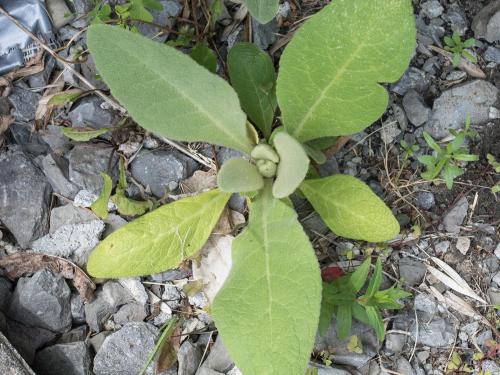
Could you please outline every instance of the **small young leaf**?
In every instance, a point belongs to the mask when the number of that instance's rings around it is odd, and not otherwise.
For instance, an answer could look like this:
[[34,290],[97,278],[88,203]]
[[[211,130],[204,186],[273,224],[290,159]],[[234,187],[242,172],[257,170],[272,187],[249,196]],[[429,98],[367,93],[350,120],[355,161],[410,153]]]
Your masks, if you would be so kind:
[[98,198],[90,207],[97,216],[102,219],[106,219],[108,216],[108,204],[112,190],[112,181],[110,177],[105,173],[100,173],[103,180],[103,188]]
[[154,207],[153,202],[149,201],[139,201],[129,198],[125,196],[124,192],[119,192],[111,197],[111,199],[116,206],[118,211],[121,215],[128,216],[139,216],[149,211]]
[[435,151],[438,153],[442,151],[441,147],[437,143],[432,137],[430,134],[424,131],[423,134],[423,136],[425,140],[429,147],[430,147]]
[[343,237],[374,242],[379,242],[393,239],[399,232],[399,224],[388,207],[384,203],[365,183],[351,176],[345,175],[336,175],[322,179],[307,180],[300,185],[301,190],[330,229],[336,234]]
[[388,102],[388,92],[378,83],[397,81],[406,70],[413,55],[416,43],[416,31],[412,4],[410,0],[335,0],[309,19],[296,33],[286,48],[280,60],[280,72],[277,85],[277,94],[283,122],[287,131],[301,142],[323,137],[339,135],[349,135],[362,130],[377,120],[385,112]]
[[366,306],[365,308],[368,319],[370,324],[374,329],[379,340],[379,341],[383,341],[385,336],[385,330],[382,318],[379,311],[376,307],[372,306]]
[[140,125],[148,130],[172,139],[182,141],[203,141],[236,149],[249,154],[255,143],[247,136],[246,117],[240,108],[239,101],[235,92],[223,79],[209,72],[189,57],[173,48],[150,40],[138,34],[120,28],[107,25],[94,25],[89,28],[87,42],[98,70],[111,89],[113,96],[121,102]]
[[464,174],[464,171],[460,168],[449,164],[444,167],[442,174],[442,176],[445,181],[447,187],[450,191],[452,189],[454,180],[455,178]]
[[258,197],[251,207],[248,227],[234,241],[232,250],[233,266],[225,283],[213,303],[212,312],[216,327],[227,350],[241,372],[247,375],[271,374],[276,375],[304,374],[308,363],[315,338],[320,310],[321,292],[321,278],[316,256],[307,236],[297,219],[296,212],[283,201],[273,198],[268,187]]
[[462,52],[462,56],[466,58],[468,60],[473,63],[477,63],[477,58],[472,54],[468,51],[467,50],[463,50]]
[[273,186],[273,195],[277,198],[285,198],[294,192],[299,186],[306,176],[309,166],[309,159],[301,144],[296,141],[295,139],[285,132],[279,132],[274,137],[274,145],[280,158],[280,161],[278,165],[277,176]]
[[445,36],[444,38],[444,42],[446,45],[446,46],[450,47],[454,47],[455,45],[454,41],[453,40],[453,39],[448,36]]
[[69,138],[75,141],[85,142],[104,134],[112,129],[106,128],[96,129],[78,128],[74,128],[64,127],[62,129],[62,133]]
[[453,41],[455,46],[460,46],[464,45],[462,43],[460,34],[456,31],[454,31],[452,35],[452,39]]
[[351,274],[349,278],[350,284],[353,288],[355,292],[357,292],[361,290],[365,283],[367,279],[370,270],[371,260],[369,257],[358,267],[357,267],[355,271]]
[[275,16],[278,10],[279,0],[242,0],[249,10],[252,17],[256,19],[260,24],[265,24],[271,21]]
[[434,167],[435,166],[437,161],[436,158],[430,155],[423,155],[418,157],[418,161],[430,168]]
[[222,191],[234,193],[237,192],[247,192],[260,190],[264,185],[264,180],[257,167],[246,160],[239,158],[233,158],[224,163],[217,177],[218,186]]
[[367,325],[369,324],[369,320],[364,307],[358,303],[354,303],[353,305],[352,303],[352,309],[353,317],[359,321]]
[[231,82],[239,97],[243,110],[247,113],[249,117],[262,132],[267,139],[270,135],[275,111],[277,106],[276,91],[276,75],[273,63],[269,55],[254,44],[250,43],[239,43],[231,49],[228,56],[228,68]]
[[352,325],[352,313],[350,305],[340,305],[338,307],[336,316],[337,322],[337,330],[339,338],[343,339],[348,336]]
[[78,97],[82,95],[83,91],[79,89],[71,89],[64,92],[57,94],[56,94],[48,101],[48,105],[61,106],[62,106],[68,103],[74,102]]
[[477,161],[479,160],[479,156],[478,155],[466,154],[459,154],[457,155],[453,155],[454,160],[465,161],[471,162],[472,161]]
[[107,278],[116,278],[149,275],[177,267],[183,260],[192,256],[198,252],[205,243],[218,220],[231,194],[213,190],[193,197],[189,197],[163,206],[137,219],[114,232],[98,245],[91,255],[87,267],[88,272],[94,277]]
[[375,293],[379,290],[382,278],[382,266],[380,257],[377,258],[377,259],[374,273],[371,279],[366,292],[366,296],[370,298],[374,296]]
[[460,64],[461,59],[461,55],[460,52],[455,52],[453,55],[452,60],[452,64],[455,68],[459,66]]
[[217,68],[217,57],[214,52],[214,51],[209,48],[207,42],[198,42],[195,46],[191,52],[191,58],[199,64],[209,70],[210,72],[215,73]]
[[362,343],[359,338],[358,336],[354,335],[350,338],[348,345],[347,343],[347,348],[349,352],[357,353],[358,354],[362,354],[363,352],[363,348]]

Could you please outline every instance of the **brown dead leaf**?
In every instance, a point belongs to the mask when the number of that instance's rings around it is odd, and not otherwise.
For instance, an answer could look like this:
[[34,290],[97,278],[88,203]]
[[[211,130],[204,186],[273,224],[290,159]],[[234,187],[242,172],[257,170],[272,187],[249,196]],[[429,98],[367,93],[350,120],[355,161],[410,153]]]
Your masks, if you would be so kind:
[[191,177],[181,182],[180,185],[181,192],[187,194],[193,193],[197,193],[202,191],[215,188],[217,185],[217,179],[215,170],[211,169],[211,170],[205,172],[200,170],[196,171]]
[[72,281],[75,288],[85,302],[90,301],[96,286],[83,270],[73,263],[63,258],[49,255],[31,252],[19,252],[14,254],[6,256],[0,259],[0,267],[4,268],[8,277],[12,279],[18,278],[28,273],[33,273],[43,268],[48,268],[57,274]]
[[226,208],[220,218],[218,222],[213,231],[213,235],[220,235],[224,236],[233,233],[236,227],[243,225],[245,222],[245,217],[240,213],[236,211]]
[[161,373],[165,372],[177,362],[177,353],[180,347],[181,337],[182,320],[179,320],[176,325],[168,339],[166,339],[159,352],[156,369],[156,373]]
[[14,117],[9,115],[4,116],[0,115],[0,135],[1,135],[6,132],[8,128],[14,121]]

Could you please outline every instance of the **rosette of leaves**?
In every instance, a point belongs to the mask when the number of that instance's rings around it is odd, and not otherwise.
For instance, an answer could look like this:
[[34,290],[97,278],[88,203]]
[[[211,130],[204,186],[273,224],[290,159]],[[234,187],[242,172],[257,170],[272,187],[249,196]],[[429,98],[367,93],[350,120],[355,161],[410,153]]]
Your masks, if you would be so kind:
[[[336,0],[308,20],[296,34],[281,56],[279,77],[269,56],[252,44],[239,44],[230,51],[228,65],[232,87],[224,80],[176,49],[149,40],[120,28],[103,25],[92,26],[88,33],[88,44],[100,74],[111,89],[112,93],[128,110],[137,123],[151,132],[179,141],[203,141],[241,151],[247,157],[231,159],[222,166],[218,176],[219,188],[167,204],[137,219],[113,233],[100,243],[89,259],[88,272],[103,279],[147,275],[177,267],[182,262],[196,255],[205,243],[233,192],[251,192],[252,200],[247,228],[233,241],[231,272],[210,308],[222,341],[243,374],[304,374],[318,327],[322,290],[319,266],[312,247],[288,198],[298,189],[303,193],[334,233],[345,237],[373,242],[389,240],[399,233],[399,226],[390,209],[361,181],[351,176],[339,175],[318,179],[306,179],[311,157],[322,160],[320,151],[314,148],[320,138],[351,134],[363,130],[382,115],[388,105],[388,93],[379,82],[396,82],[407,68],[415,46],[415,31],[411,0]],[[273,129],[275,110],[280,107],[282,126]]]

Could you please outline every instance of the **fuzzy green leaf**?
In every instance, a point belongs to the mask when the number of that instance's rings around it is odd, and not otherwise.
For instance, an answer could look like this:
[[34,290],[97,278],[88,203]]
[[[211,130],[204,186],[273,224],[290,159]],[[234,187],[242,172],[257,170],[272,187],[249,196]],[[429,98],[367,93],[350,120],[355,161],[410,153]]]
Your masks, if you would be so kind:
[[204,141],[232,148],[248,153],[253,149],[253,141],[247,136],[246,117],[240,108],[236,93],[223,79],[209,72],[189,57],[171,47],[154,42],[136,33],[108,25],[93,25],[88,30],[88,45],[98,70],[116,98],[125,106],[135,120],[143,127],[150,131],[175,140],[184,141]]
[[331,230],[336,234],[344,237],[372,242],[379,242],[393,239],[399,232],[399,224],[390,210],[379,197],[375,195],[365,183],[351,176],[345,175],[336,175],[322,179],[307,180],[302,183],[301,190]]
[[272,197],[267,188],[256,200],[251,209],[249,223],[244,232],[234,240],[232,252],[233,266],[229,276],[214,302],[212,310],[214,321],[226,348],[240,370],[246,375],[257,375],[268,374],[279,375],[304,374],[312,350],[318,324],[321,296],[321,280],[317,260],[308,238],[298,220],[295,211],[285,203]]
[[275,148],[280,158],[280,162],[278,165],[277,176],[273,186],[273,195],[277,198],[283,198],[288,196],[296,190],[304,179],[307,173],[309,166],[309,159],[302,145],[295,140],[295,139],[285,132],[280,132],[275,135],[273,139]]
[[195,46],[191,52],[191,58],[199,64],[209,70],[210,72],[215,73],[217,68],[217,58],[213,50],[211,50],[206,42],[198,42]]
[[87,267],[88,272],[94,277],[107,278],[116,278],[149,275],[177,267],[184,260],[196,254],[206,242],[231,194],[213,190],[208,192],[174,202],[163,206],[137,219],[114,232],[98,245],[91,255]]
[[249,10],[252,17],[256,19],[260,24],[265,24],[271,21],[275,16],[278,10],[279,0],[243,0],[244,4],[246,5]]
[[234,193],[239,192],[247,192],[260,190],[264,185],[264,179],[257,169],[257,167],[246,160],[239,158],[234,158],[224,163],[217,177],[218,186],[222,191]]
[[64,127],[61,132],[67,137],[75,141],[81,142],[85,142],[98,137],[106,133],[112,129],[106,128],[97,129],[79,128],[74,128]]
[[105,173],[101,172],[101,176],[103,180],[103,187],[101,192],[97,200],[90,206],[91,210],[100,218],[105,220],[108,216],[108,203],[111,195],[112,189],[113,184],[111,178]]
[[396,82],[407,68],[414,51],[416,34],[412,3],[408,0],[336,0],[312,17],[301,27],[285,50],[280,62],[280,72],[277,85],[278,102],[281,109],[284,125],[289,133],[302,142],[316,138],[339,135],[348,135],[361,131],[379,118],[385,112],[388,102],[388,93],[378,82]]
[[275,111],[277,106],[276,93],[276,74],[273,63],[269,55],[252,43],[239,43],[230,50],[228,58],[228,66],[231,82],[239,97],[243,108],[249,117],[262,132],[267,139],[270,135]]

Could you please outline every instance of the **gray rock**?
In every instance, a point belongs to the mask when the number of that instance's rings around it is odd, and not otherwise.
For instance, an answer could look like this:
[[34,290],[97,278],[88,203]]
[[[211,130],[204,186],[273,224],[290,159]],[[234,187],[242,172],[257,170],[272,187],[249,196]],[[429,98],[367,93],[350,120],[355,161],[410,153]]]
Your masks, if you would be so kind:
[[91,375],[91,358],[86,344],[83,341],[65,344],[59,344],[48,347],[37,353],[35,360],[34,367],[39,375]]
[[315,350],[319,351],[326,350],[330,348],[335,348],[332,359],[336,364],[345,365],[349,365],[357,368],[361,368],[377,354],[380,345],[372,328],[354,320],[350,333],[350,335],[357,335],[361,342],[363,347],[363,353],[360,354],[351,352],[346,348],[350,338],[347,338],[342,340],[338,338],[336,331],[336,323],[334,319],[324,336],[317,336],[315,346]]
[[[85,63],[80,64],[81,73],[90,83],[98,89],[105,91],[109,90],[109,89],[105,82],[101,78],[100,80],[95,63],[93,57],[87,54]],[[91,108],[96,111],[93,113],[96,115],[92,121],[94,124],[92,127],[105,127],[106,121],[99,126],[95,126],[95,122],[100,116],[108,117],[112,112],[104,110],[100,106],[101,103],[95,103],[99,105],[99,107]],[[77,114],[78,120],[83,119],[88,116],[82,113]],[[105,115],[104,111],[109,112]],[[111,125],[112,123],[107,124]],[[112,119],[115,120],[115,118]]]
[[401,374],[408,375],[415,375],[415,372],[407,359],[403,357],[400,357],[397,361],[396,367],[396,371]]
[[73,6],[75,15],[75,21],[72,22],[71,25],[76,28],[82,28],[87,26],[87,21],[86,17],[93,8],[93,2],[90,0],[74,0],[69,3]]
[[405,345],[407,341],[407,336],[403,334],[394,333],[390,333],[386,335],[385,344],[385,349],[388,353],[389,354],[396,354],[402,352]]
[[158,197],[163,197],[166,192],[174,190],[178,187],[178,183],[187,177],[187,165],[167,151],[159,150],[150,151],[144,150],[137,155],[131,165],[131,173],[134,178],[143,185],[150,188],[152,193]]
[[441,26],[439,21],[434,23],[433,20],[428,24],[425,22],[423,17],[417,15],[416,19],[416,23],[418,34],[419,39],[423,40],[427,44],[432,42],[440,46],[442,45],[442,40],[445,34],[445,27]]
[[196,375],[202,375],[206,370],[210,370],[222,373],[225,373],[229,370],[234,366],[234,362],[233,362],[224,346],[219,336],[217,338],[208,355],[206,359],[200,368]]
[[495,249],[494,253],[497,258],[500,259],[500,243],[498,243]]
[[144,321],[147,315],[145,308],[145,305],[137,302],[133,302],[124,305],[115,313],[113,318],[115,323],[123,325],[129,322],[137,322]]
[[51,154],[44,156],[41,164],[43,172],[44,173],[54,192],[59,194],[66,198],[73,199],[79,191],[78,187],[69,181],[67,175],[63,172],[68,170],[67,166],[67,162],[63,159]]
[[[118,173],[117,169],[118,157],[113,151],[112,147],[88,144],[77,144],[71,151],[68,156],[69,160],[69,179],[81,189],[87,190],[95,194],[99,194],[103,186],[102,178],[100,174],[102,172],[110,174],[113,180],[116,181]],[[111,174],[108,170],[108,166],[112,167]]]
[[199,364],[202,359],[202,350],[197,346],[193,344],[187,339],[181,346],[177,354],[178,362],[178,375],[194,375],[196,372]]
[[404,95],[408,90],[413,89],[420,93],[425,92],[429,86],[430,82],[425,73],[422,71],[414,67],[410,67],[404,74],[399,81],[395,83],[390,85],[390,90],[400,95]]
[[[159,0],[163,7],[163,8],[160,12],[154,11],[152,12],[153,16],[153,22],[160,25],[164,26],[168,28],[172,28],[175,23],[176,17],[178,17],[183,8],[182,4],[177,0]],[[139,30],[142,34],[146,36],[162,43],[167,39],[169,33],[165,33],[158,36],[159,31],[157,27],[143,23],[139,23],[137,26]]]
[[10,303],[10,302],[12,295],[12,283],[8,280],[2,277],[0,277],[0,311],[6,311]]
[[28,124],[15,122],[9,126],[9,129],[11,138],[14,143],[20,146],[20,148],[31,160],[35,161],[36,158],[41,155],[45,156],[46,154],[50,152],[50,146],[47,144],[36,130],[33,123]]
[[399,126],[402,130],[406,130],[408,126],[408,120],[404,110],[399,105],[395,104],[394,103],[391,107],[393,112],[394,119],[398,122]]
[[87,223],[96,220],[96,216],[91,212],[87,210],[68,204],[63,206],[52,208],[50,215],[50,233],[53,233],[60,228],[66,225]]
[[70,11],[65,1],[63,0],[46,0],[47,8],[50,14],[53,25],[56,30],[70,22],[74,17]]
[[485,52],[484,55],[485,60],[488,62],[493,62],[496,64],[500,64],[500,49],[495,47],[489,46]]
[[35,373],[30,369],[28,365],[15,349],[9,342],[4,335],[0,331],[0,373],[7,375],[35,375]]
[[470,115],[472,124],[480,124],[489,121],[489,108],[494,105],[498,97],[499,90],[489,82],[481,80],[476,80],[456,87],[442,93],[440,97],[435,100],[431,117],[425,128],[434,138],[441,139],[449,135],[450,129],[459,129],[464,127],[468,115]]
[[449,250],[451,243],[450,241],[444,240],[446,241],[441,241],[436,244],[435,246],[435,250],[437,254],[443,254],[447,252]]
[[486,360],[481,363],[481,365],[482,369],[485,374],[498,375],[500,375],[500,366],[497,360]]
[[49,124],[46,128],[38,131],[39,134],[44,141],[48,144],[52,151],[58,155],[62,155],[71,149],[71,144],[69,138],[65,136],[62,132],[63,127]]
[[401,131],[398,126],[398,123],[392,119],[389,118],[387,121],[382,124],[381,134],[381,138],[384,143],[389,144],[393,142],[396,137],[400,134],[401,134]]
[[113,333],[114,332],[108,331],[103,331],[89,338],[89,343],[96,353],[97,353],[107,337]]
[[0,220],[14,236],[21,247],[27,248],[31,242],[47,233],[48,229],[49,208],[51,193],[51,187],[44,175],[21,151],[14,151],[0,154],[0,203]]
[[417,311],[421,311],[426,313],[430,315],[431,316],[435,315],[438,311],[438,306],[436,302],[429,296],[425,294],[417,294],[414,300],[414,307]]
[[415,194],[415,204],[419,207],[423,209],[428,210],[435,206],[435,199],[434,194],[430,192],[420,191]]
[[119,119],[113,110],[104,109],[100,106],[104,103],[104,100],[96,96],[87,96],[80,100],[74,108],[69,112],[68,117],[71,122],[73,127],[79,128],[84,127],[100,128],[111,127]]
[[500,41],[500,0],[494,0],[480,10],[474,18],[472,24],[472,28],[474,32],[476,39],[485,38],[488,42],[493,43],[496,41]]
[[[43,88],[49,83],[49,80],[56,63],[55,59],[49,55],[45,57],[45,63],[44,70],[38,73],[29,76],[28,79],[29,86],[34,89],[38,89]],[[37,104],[37,102],[34,103]]]
[[42,95],[17,86],[12,89],[11,93],[8,98],[13,109],[14,109],[13,114],[17,121],[24,122],[30,122],[35,118],[35,114],[38,103]]
[[405,95],[403,99],[403,106],[409,121],[415,126],[420,126],[426,123],[430,117],[431,111],[424,102],[422,98],[419,93],[414,90],[409,90]]
[[458,4],[451,3],[446,14],[441,17],[449,24],[452,31],[457,32],[461,35],[464,35],[468,28],[468,22],[466,16],[463,11]]
[[500,289],[494,288],[495,287],[490,287],[487,292],[488,295],[490,299],[491,304],[493,305],[500,304]]
[[256,20],[252,17],[252,23],[253,41],[257,46],[263,50],[267,50],[270,45],[274,44],[277,39],[279,28],[277,21],[274,19],[266,24],[261,24]]
[[42,269],[29,278],[25,277],[19,279],[12,298],[12,302],[7,313],[9,317],[30,326],[44,328],[56,332],[66,332],[71,326],[71,312],[70,301],[71,291],[63,278],[55,275],[48,269]]
[[72,294],[70,301],[72,320],[74,324],[81,324],[85,323],[86,319],[85,318],[85,306],[83,301],[80,295],[78,294]]
[[466,197],[462,197],[455,205],[446,215],[443,219],[443,223],[444,227],[447,232],[452,233],[458,234],[460,231],[460,227],[464,220],[467,215],[469,205],[467,201]]
[[406,314],[398,315],[393,322],[393,329],[409,331],[411,335],[411,339],[419,344],[431,347],[447,347],[454,344],[456,333],[456,329],[450,321],[440,318],[436,318],[430,321],[419,316],[418,333],[417,335],[417,326],[415,322],[415,316],[411,313]]
[[62,334],[60,338],[57,340],[56,344],[65,344],[77,342],[82,341],[86,341],[89,334],[89,330],[87,325],[81,325],[73,329],[68,332]]
[[443,8],[438,0],[430,0],[421,4],[421,8],[423,13],[429,18],[431,19],[436,18],[442,15],[444,8]]
[[311,362],[309,364],[309,368],[313,368],[317,369],[317,375],[351,375],[351,373],[345,370],[339,368],[328,366],[323,365]]
[[453,70],[446,76],[446,80],[452,82],[462,81],[466,79],[467,77],[467,73],[462,71],[457,70]]
[[52,342],[57,337],[55,333],[45,329],[34,327],[30,327],[10,319],[7,322],[7,326],[6,335],[12,344],[25,360],[28,364],[32,364],[34,360],[36,351],[47,344]]
[[32,250],[38,252],[70,259],[81,267],[84,267],[92,250],[96,247],[105,228],[104,222],[100,220],[93,220],[88,222],[79,224],[71,224],[65,225],[59,228],[54,232],[48,234],[32,243]]
[[413,260],[409,258],[402,258],[399,262],[399,268],[400,276],[404,281],[410,285],[419,285],[422,281],[426,273],[426,269],[425,265],[420,262]]
[[[149,324],[140,322],[132,322],[123,326],[123,328],[107,337],[94,358],[94,363],[93,370],[96,375],[137,375],[141,370],[155,344],[158,333],[158,329]],[[146,372],[147,375],[153,375],[153,363]]]

